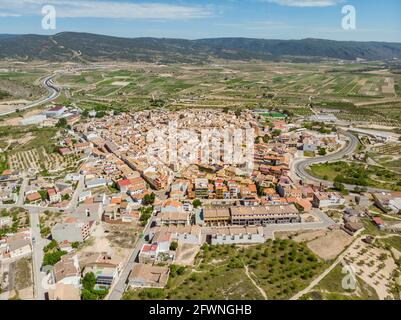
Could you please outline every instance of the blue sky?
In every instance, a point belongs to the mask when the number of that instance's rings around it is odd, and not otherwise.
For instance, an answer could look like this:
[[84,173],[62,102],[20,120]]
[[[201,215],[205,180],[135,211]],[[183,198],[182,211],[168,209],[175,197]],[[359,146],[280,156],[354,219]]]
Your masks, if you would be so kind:
[[[377,41],[401,42],[401,1],[397,0],[220,0],[61,0],[0,0],[0,33],[21,34],[29,33],[44,34],[52,34],[65,31],[78,31],[129,37],[140,37],[144,36],[195,39],[221,37],[245,37],[275,39],[300,39],[310,37],[340,40]],[[42,7],[48,4],[55,6],[57,14],[57,30],[42,30],[41,23],[43,17],[41,13]],[[353,5],[356,10],[356,30],[342,30],[341,23],[343,16],[341,10],[344,5]]]

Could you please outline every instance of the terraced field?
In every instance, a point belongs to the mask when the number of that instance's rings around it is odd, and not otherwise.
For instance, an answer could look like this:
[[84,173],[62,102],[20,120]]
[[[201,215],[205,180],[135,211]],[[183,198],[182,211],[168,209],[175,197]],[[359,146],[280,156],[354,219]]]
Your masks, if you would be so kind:
[[55,146],[58,129],[53,128],[20,127],[18,126],[4,126],[0,128],[0,140],[6,147],[0,159],[0,169],[8,168],[25,171],[51,173],[75,168],[79,158],[72,156],[63,157],[56,152]]

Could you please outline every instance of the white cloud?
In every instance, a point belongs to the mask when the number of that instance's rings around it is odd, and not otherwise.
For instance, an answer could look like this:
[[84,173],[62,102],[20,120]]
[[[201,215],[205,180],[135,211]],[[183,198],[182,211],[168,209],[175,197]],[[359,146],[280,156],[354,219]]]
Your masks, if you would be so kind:
[[207,6],[196,6],[176,5],[157,3],[141,3],[119,2],[107,1],[85,0],[14,0],[0,0],[0,12],[9,15],[41,15],[41,8],[45,5],[51,5],[55,6],[58,17],[65,18],[115,18],[138,19],[192,19],[209,17],[213,15],[213,11],[211,7]]
[[0,17],[19,17],[22,15],[18,14],[4,12],[0,12]]
[[341,2],[344,2],[341,0],[267,0],[267,2],[273,3],[284,6],[297,7],[327,7],[334,6]]

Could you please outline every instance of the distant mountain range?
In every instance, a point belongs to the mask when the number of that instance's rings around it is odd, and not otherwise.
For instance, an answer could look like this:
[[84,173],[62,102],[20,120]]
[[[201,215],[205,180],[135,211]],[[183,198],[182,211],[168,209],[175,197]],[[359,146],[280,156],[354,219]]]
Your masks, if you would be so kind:
[[336,41],[317,39],[289,40],[272,40],[241,38],[224,38],[193,40],[154,38],[124,38],[84,33],[63,32],[52,36],[36,35],[0,35],[0,58],[7,58],[27,60],[32,60],[36,59],[54,61],[66,61],[79,59],[88,61],[115,60],[141,61],[166,63],[177,62],[205,62],[215,58],[242,60],[258,59],[265,60],[278,60],[282,59],[301,60],[328,58],[348,60],[364,59],[369,60],[376,60],[401,59],[401,43]]

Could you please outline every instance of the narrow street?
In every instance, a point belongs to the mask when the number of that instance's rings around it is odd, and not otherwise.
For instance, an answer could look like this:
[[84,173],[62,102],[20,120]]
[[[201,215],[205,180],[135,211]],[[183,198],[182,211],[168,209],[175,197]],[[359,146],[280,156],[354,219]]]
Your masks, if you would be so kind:
[[43,279],[45,275],[41,270],[43,259],[44,254],[43,249],[48,243],[49,241],[41,237],[40,228],[40,211],[30,210],[30,218],[32,233],[32,258],[34,278],[34,292],[35,300],[45,300],[45,290],[42,283]]
[[126,288],[126,283],[129,275],[136,262],[137,257],[143,245],[149,241],[146,240],[149,234],[150,228],[153,224],[155,220],[155,216],[152,216],[143,232],[143,237],[139,238],[134,248],[115,285],[111,289],[109,294],[107,298],[109,300],[121,300]]
[[24,203],[25,191],[28,185],[29,181],[29,180],[24,174],[23,179],[20,189],[18,199],[16,205],[19,206],[23,206]]

